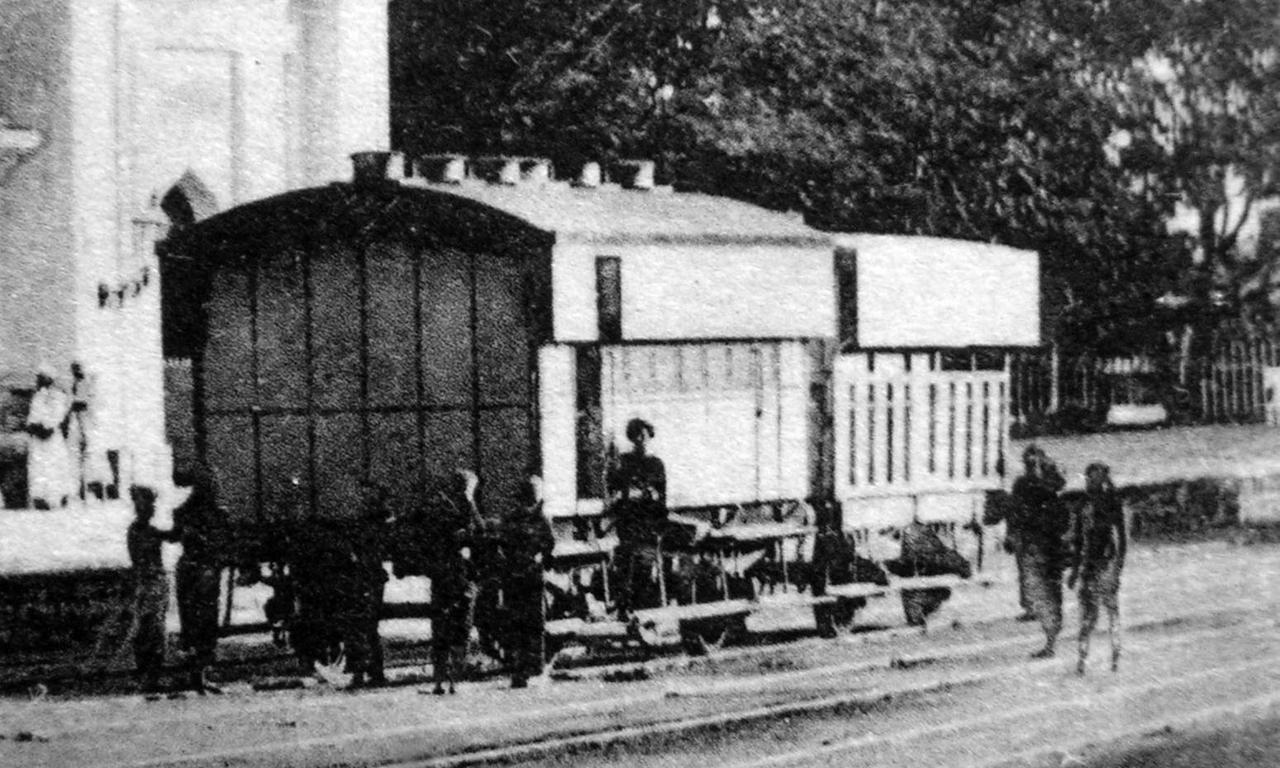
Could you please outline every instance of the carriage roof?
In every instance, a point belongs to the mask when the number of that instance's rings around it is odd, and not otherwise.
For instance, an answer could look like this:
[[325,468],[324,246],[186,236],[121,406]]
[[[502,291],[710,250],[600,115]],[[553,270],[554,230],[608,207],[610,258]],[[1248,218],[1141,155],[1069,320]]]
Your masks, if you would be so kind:
[[371,184],[339,183],[282,194],[240,206],[207,219],[185,233],[177,233],[167,248],[170,253],[219,251],[229,247],[243,256],[245,248],[268,251],[280,239],[322,238],[327,234],[380,234],[412,238],[445,239],[451,237],[481,242],[508,239],[521,233],[546,246],[555,241],[612,244],[749,244],[830,248],[830,236],[806,226],[799,215],[775,212],[736,200],[697,193],[673,192],[668,187],[645,191],[624,190],[614,185],[581,189],[562,182],[505,186],[469,180],[460,184],[436,184],[412,179]]
[[408,179],[404,186],[431,189],[480,203],[509,214],[544,232],[556,233],[557,237],[580,242],[691,243],[751,243],[830,247],[830,236],[806,226],[800,214],[778,212],[729,198],[690,192],[677,192],[666,186],[647,190],[627,190],[611,183],[588,189],[561,182],[502,185],[469,180],[456,184],[434,184]]

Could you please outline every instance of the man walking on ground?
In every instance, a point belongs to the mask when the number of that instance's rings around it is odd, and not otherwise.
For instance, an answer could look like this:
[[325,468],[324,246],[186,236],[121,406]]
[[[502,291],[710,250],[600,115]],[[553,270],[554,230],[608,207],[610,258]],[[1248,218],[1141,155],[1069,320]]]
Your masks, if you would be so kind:
[[1108,617],[1108,632],[1111,644],[1111,670],[1116,672],[1121,651],[1120,621],[1118,593],[1127,547],[1127,537],[1122,502],[1110,478],[1110,469],[1106,464],[1094,463],[1086,470],[1087,500],[1076,517],[1073,529],[1073,565],[1067,584],[1072,589],[1080,579],[1079,601],[1081,618],[1077,672],[1084,675],[1091,636],[1099,617],[1099,605],[1105,606]]
[[1053,657],[1062,622],[1062,573],[1066,562],[1064,542],[1070,523],[1069,515],[1058,495],[1066,483],[1055,465],[1038,446],[1031,445],[1024,452],[1025,473],[1015,481],[1012,493],[1014,503],[1008,523],[1015,530],[1022,586],[1036,616],[1042,626],[1046,638],[1044,647],[1032,655],[1034,659]]

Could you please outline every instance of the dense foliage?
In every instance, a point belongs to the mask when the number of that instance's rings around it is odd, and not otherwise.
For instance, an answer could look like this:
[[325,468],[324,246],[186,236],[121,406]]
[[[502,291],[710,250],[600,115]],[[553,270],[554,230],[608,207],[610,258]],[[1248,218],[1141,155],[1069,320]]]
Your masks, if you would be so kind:
[[[837,230],[932,234],[1003,242],[1040,250],[1045,263],[1048,332],[1064,343],[1119,350],[1147,345],[1179,317],[1157,313],[1157,298],[1175,291],[1195,294],[1197,311],[1211,304],[1213,276],[1241,269],[1235,232],[1201,225],[1188,242],[1165,231],[1178,199],[1197,208],[1211,224],[1229,198],[1220,193],[1226,176],[1243,179],[1254,200],[1269,193],[1277,143],[1276,87],[1272,80],[1279,0],[488,0],[401,0],[393,3],[393,120],[398,148],[411,152],[509,153],[548,156],[566,173],[588,159],[646,156],[658,160],[660,177],[679,185],[803,212],[814,225]],[[1192,245],[1206,257],[1193,265]]]

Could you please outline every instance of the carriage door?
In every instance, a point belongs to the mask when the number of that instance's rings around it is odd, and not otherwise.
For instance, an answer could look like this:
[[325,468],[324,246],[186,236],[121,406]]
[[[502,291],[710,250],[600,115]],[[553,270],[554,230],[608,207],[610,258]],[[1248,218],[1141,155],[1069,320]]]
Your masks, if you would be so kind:
[[978,554],[960,526],[981,515],[986,491],[1001,487],[1009,436],[1007,355],[980,356],[967,353],[886,353],[862,352],[838,357],[834,373],[836,494],[843,507],[844,527],[871,545],[874,558],[876,546],[893,546],[876,540],[876,531],[905,526],[914,520],[938,526],[967,557]]
[[802,498],[808,491],[807,410],[808,358],[800,342],[760,342],[607,346],[601,351],[602,440],[615,454],[630,449],[624,435],[627,421],[638,416],[652,422],[658,430],[652,449],[666,464],[670,504],[675,507],[746,504]]

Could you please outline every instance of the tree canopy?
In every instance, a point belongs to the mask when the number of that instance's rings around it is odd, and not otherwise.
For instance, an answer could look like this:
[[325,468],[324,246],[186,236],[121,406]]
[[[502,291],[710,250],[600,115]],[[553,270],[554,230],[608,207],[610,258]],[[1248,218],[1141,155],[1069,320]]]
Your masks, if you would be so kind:
[[[1271,193],[1276,134],[1275,35],[1280,0],[489,0],[396,0],[392,3],[393,123],[397,148],[413,152],[545,155],[569,173],[584,161],[643,155],[657,160],[661,180],[802,213],[816,226],[835,230],[926,234],[996,241],[1038,250],[1043,255],[1050,334],[1066,342],[1119,350],[1147,344],[1163,328],[1151,319],[1157,298],[1238,263],[1237,234],[1229,225],[1197,229],[1190,243],[1165,231],[1179,199],[1207,213],[1200,221],[1216,222],[1231,198],[1222,192],[1224,179],[1243,179],[1252,200]],[[1193,266],[1191,243],[1206,257]]]

